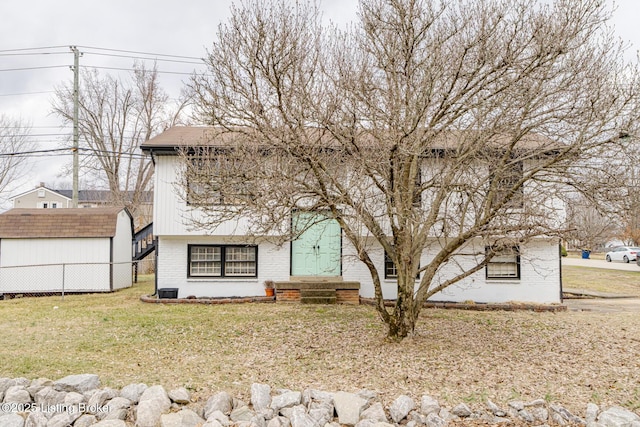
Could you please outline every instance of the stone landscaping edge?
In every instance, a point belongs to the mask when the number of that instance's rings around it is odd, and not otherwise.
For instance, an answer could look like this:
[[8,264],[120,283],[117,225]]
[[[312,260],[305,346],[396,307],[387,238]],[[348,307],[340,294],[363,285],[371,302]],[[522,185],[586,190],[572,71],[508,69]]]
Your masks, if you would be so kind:
[[205,399],[196,399],[184,386],[167,392],[162,385],[130,384],[119,390],[107,387],[101,388],[99,377],[93,374],[77,374],[53,381],[48,379],[0,378],[0,427],[129,427],[342,427],[444,427],[448,425],[522,425],[529,426],[556,425],[560,426],[575,425],[590,427],[640,427],[640,414],[619,406],[602,408],[592,403],[586,404],[584,414],[574,414],[559,404],[540,399],[527,402],[514,400],[501,407],[488,399],[477,408],[461,403],[451,408],[442,407],[437,400],[425,394],[417,401],[406,395],[399,396],[388,405],[383,405],[374,391],[364,390],[354,393],[341,391],[333,392],[311,389],[300,391],[273,389],[267,384],[253,383],[250,388],[250,402],[245,402],[221,391]]
[[[522,303],[517,302],[509,303],[467,303],[445,302],[428,302],[424,304],[424,308],[432,308],[455,309],[485,311],[514,311],[519,310],[539,312],[559,312],[567,310],[567,306],[559,304],[544,304]],[[250,303],[271,303],[276,302],[275,296],[230,297],[213,298],[215,297],[201,298],[159,298],[148,295],[143,295],[139,298],[142,302],[149,303],[176,304],[206,304],[215,305],[219,304]],[[360,304],[369,305],[376,305],[376,299],[360,297]],[[384,300],[385,306],[392,306],[395,302],[392,300]]]

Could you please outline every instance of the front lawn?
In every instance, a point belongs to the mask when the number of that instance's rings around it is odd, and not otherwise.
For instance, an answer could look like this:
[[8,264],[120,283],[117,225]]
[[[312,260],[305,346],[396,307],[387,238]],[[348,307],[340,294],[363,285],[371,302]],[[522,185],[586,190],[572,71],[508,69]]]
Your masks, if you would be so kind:
[[385,331],[372,306],[312,306],[277,304],[197,305],[141,304],[138,296],[152,292],[153,284],[149,281],[112,294],[73,295],[0,301],[0,377],[56,378],[75,373],[99,373],[104,385],[119,388],[134,382],[164,385],[167,389],[184,385],[202,399],[222,389],[246,400],[252,382],[267,382],[275,388],[339,390],[354,391],[364,388],[378,392],[385,403],[406,392],[417,399],[428,393],[450,407],[461,402],[482,406],[487,396],[503,407],[510,400],[531,400],[539,398],[560,402],[580,414],[587,403],[616,404],[633,409],[640,406],[640,313],[603,314],[586,312],[544,313],[522,312],[482,312],[436,309],[424,309],[415,335],[398,344],[384,341]]

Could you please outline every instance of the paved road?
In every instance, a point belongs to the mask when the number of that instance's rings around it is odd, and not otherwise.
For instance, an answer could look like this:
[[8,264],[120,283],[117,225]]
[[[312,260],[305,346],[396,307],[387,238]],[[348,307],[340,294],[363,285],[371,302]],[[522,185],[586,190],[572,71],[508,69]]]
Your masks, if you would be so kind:
[[630,271],[640,272],[640,267],[634,262],[627,263],[621,262],[606,262],[605,260],[591,259],[587,259],[575,258],[563,257],[562,260],[562,265],[577,266],[610,269]]

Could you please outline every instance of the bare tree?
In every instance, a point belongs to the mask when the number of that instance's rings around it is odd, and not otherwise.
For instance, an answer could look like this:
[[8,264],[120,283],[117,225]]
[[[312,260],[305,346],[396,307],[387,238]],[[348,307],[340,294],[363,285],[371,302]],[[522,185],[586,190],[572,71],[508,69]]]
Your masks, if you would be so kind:
[[3,114],[0,117],[0,203],[7,202],[8,194],[14,191],[18,185],[23,184],[19,181],[28,173],[32,166],[29,162],[28,159],[32,151],[36,148],[36,144],[29,138],[30,127],[19,120],[15,120]]
[[[148,71],[142,64],[135,64],[132,82],[123,81],[110,75],[102,76],[95,70],[83,70],[79,94],[79,129],[80,139],[90,151],[90,156],[83,157],[82,169],[89,179],[105,183],[111,194],[113,204],[127,207],[132,213],[134,218],[138,218],[138,211],[152,185],[153,167],[151,159],[141,155],[138,148],[140,144],[175,123],[182,110],[182,104],[172,111],[169,106],[168,97],[159,85],[156,67]],[[57,97],[53,106],[54,112],[70,124],[73,120],[73,85],[67,84],[57,90]]]
[[599,210],[598,204],[579,194],[577,194],[570,198],[567,204],[567,227],[568,231],[565,235],[571,245],[580,249],[589,250],[594,250],[604,247],[608,241],[617,236],[620,232],[620,227],[617,221],[618,215],[612,217],[611,213]]
[[[562,187],[595,192],[600,166],[592,160],[620,140],[612,137],[635,119],[637,95],[637,68],[623,63],[622,48],[605,25],[610,15],[599,0],[556,0],[550,6],[527,0],[436,2],[421,0],[360,0],[359,23],[347,32],[324,26],[314,3],[248,0],[232,10],[232,18],[220,28],[206,59],[208,71],[191,79],[198,118],[217,130],[206,148],[192,147],[184,152],[186,196],[191,205],[201,207],[192,219],[194,226],[214,228],[224,221],[244,217],[255,236],[293,240],[309,225],[290,221],[294,212],[321,211],[338,222],[356,257],[368,268],[374,285],[377,309],[392,338],[403,338],[413,330],[422,306],[429,297],[483,269],[492,259],[535,237],[559,235],[563,231]],[[397,298],[392,308],[385,308],[380,275],[371,257],[381,247],[397,268]]]

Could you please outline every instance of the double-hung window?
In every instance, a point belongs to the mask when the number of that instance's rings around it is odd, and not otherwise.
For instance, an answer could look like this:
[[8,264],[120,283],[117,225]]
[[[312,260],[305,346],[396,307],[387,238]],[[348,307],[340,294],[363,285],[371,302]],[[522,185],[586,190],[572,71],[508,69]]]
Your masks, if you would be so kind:
[[188,272],[188,277],[257,277],[257,246],[223,245],[188,245],[188,263],[189,267]]
[[498,249],[487,247],[486,250],[488,256],[492,250],[494,254],[486,266],[486,279],[520,279],[520,255],[518,246],[510,247]]

